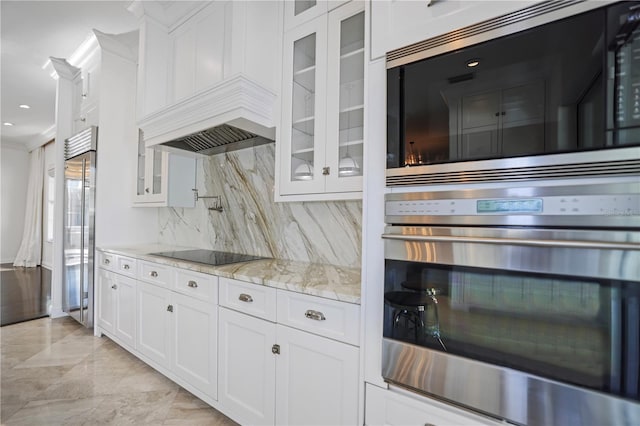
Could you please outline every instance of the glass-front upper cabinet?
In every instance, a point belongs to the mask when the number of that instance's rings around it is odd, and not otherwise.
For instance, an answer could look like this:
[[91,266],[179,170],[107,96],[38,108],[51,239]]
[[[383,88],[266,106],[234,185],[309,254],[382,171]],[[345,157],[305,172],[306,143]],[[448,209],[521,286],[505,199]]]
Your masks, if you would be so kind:
[[289,0],[284,2],[285,16],[285,32],[306,22],[319,16],[323,15],[349,1],[349,0]]
[[363,139],[364,115],[364,82],[365,46],[364,3],[354,1],[335,9],[285,33],[284,73],[281,144],[279,148],[279,182],[277,200],[315,200],[360,198],[362,189]]
[[163,178],[163,168],[165,168],[163,163],[168,160],[164,157],[168,154],[166,153],[145,147],[145,143],[141,131],[138,138],[137,153],[136,193],[134,203],[156,203],[161,202],[166,198],[165,194],[166,190],[166,182]]

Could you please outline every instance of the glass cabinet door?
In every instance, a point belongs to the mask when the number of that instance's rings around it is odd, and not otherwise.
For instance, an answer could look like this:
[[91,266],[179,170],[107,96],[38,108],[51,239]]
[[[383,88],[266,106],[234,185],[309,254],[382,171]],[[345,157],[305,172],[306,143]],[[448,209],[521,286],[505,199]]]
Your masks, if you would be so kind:
[[325,166],[324,149],[325,120],[326,54],[326,14],[285,34],[286,55],[284,64],[285,80],[291,82],[284,87],[283,123],[284,139],[287,141],[281,169],[283,186],[281,192],[292,194],[316,192],[324,188],[323,170]]
[[137,197],[145,195],[145,189],[146,167],[146,153],[145,144],[140,132],[138,143],[137,156],[137,163],[136,186],[136,193]]
[[350,3],[329,13],[328,30],[328,85],[327,126],[327,163],[332,165],[338,170],[327,177],[327,192],[347,191],[361,191],[363,167],[364,91],[365,37],[364,12],[358,3]]
[[161,151],[153,150],[149,150],[153,160],[152,167],[152,176],[151,193],[155,195],[161,194],[163,190],[162,185],[162,164],[163,156]]

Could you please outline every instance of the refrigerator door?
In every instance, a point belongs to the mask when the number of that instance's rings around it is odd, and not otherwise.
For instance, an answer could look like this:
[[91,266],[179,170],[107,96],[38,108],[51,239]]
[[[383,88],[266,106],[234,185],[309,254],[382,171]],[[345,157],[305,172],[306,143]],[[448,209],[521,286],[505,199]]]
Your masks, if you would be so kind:
[[65,162],[65,206],[64,229],[64,310],[75,319],[87,327],[93,327],[93,285],[94,229],[95,173],[95,152],[90,151],[84,154],[74,157]]

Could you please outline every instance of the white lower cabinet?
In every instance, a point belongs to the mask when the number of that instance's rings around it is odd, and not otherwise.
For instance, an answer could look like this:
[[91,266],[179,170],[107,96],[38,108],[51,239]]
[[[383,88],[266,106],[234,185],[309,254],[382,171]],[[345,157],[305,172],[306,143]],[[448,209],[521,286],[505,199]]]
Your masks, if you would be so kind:
[[[266,312],[259,318],[243,313],[242,305],[230,301],[231,309],[221,306],[219,310],[219,401],[224,412],[241,424],[268,425],[356,425],[358,418],[358,397],[359,353],[358,347],[277,323],[273,315]],[[334,312],[312,310],[319,307],[318,303],[327,300],[311,296],[303,296],[308,298],[308,304],[295,311],[312,325],[318,322],[332,323]],[[259,301],[245,284],[234,280],[221,279],[221,289],[226,287],[228,294],[239,294],[238,299],[247,301],[248,310],[254,301]],[[291,292],[278,290],[278,321],[291,313],[280,301],[288,298]],[[276,294],[275,289],[255,286],[261,292],[268,290]],[[316,319],[308,312],[313,312],[324,319]],[[220,298],[220,304],[227,304],[228,298]],[[243,290],[234,291],[235,284]]]
[[170,302],[173,307],[172,318],[172,332],[171,341],[173,342],[172,369],[177,375],[214,399],[217,399],[217,338],[218,310],[217,306],[179,294],[172,292]]
[[356,425],[358,418],[358,365],[359,351],[356,347],[285,326],[277,325],[276,339],[280,347],[280,352],[277,358],[276,371],[276,425]]
[[173,308],[170,303],[170,291],[164,288],[144,282],[138,282],[138,307],[137,311],[138,333],[138,348],[139,352],[162,367],[169,369],[171,364],[171,324],[172,318],[169,314]]
[[228,415],[241,424],[262,425],[273,425],[275,420],[275,373],[276,359],[271,349],[275,342],[275,324],[271,322],[219,307],[219,401]]
[[[215,300],[207,302],[172,291],[159,285],[138,281],[138,349],[141,354],[213,399],[217,399],[217,333],[218,328],[217,307]],[[194,290],[198,285],[208,288],[216,285],[215,276],[196,281],[190,280],[195,283]],[[174,272],[180,277],[180,272],[169,269],[165,276],[172,277]],[[174,287],[173,279],[167,282],[161,284]]]
[[457,425],[462,426],[480,425],[495,426],[502,425],[503,423],[426,397],[413,396],[367,384],[365,392],[365,424],[369,426],[387,425],[392,426],[453,426]]
[[136,344],[136,293],[137,283],[135,279],[117,274],[100,268],[98,274],[97,288],[98,294],[98,307],[97,312],[98,318],[97,325],[104,331],[110,334],[122,344],[134,349]]

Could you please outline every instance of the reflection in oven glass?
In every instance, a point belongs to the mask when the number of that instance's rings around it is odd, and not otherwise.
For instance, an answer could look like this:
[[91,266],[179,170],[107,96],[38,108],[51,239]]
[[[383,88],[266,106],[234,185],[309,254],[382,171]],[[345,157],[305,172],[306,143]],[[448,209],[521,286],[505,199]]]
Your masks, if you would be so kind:
[[638,399],[638,386],[633,379],[633,371],[638,359],[640,286],[636,283],[602,280],[596,281],[472,268],[454,267],[387,260],[385,292],[385,337],[531,373],[544,377]]

